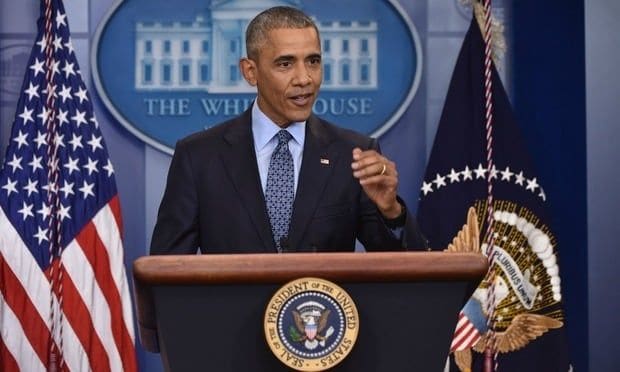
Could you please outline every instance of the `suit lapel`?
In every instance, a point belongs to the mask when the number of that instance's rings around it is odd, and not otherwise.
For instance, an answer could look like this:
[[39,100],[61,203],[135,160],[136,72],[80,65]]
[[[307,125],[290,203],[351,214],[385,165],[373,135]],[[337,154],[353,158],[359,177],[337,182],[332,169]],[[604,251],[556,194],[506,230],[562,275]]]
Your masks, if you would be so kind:
[[302,241],[305,231],[324,192],[325,187],[333,171],[334,167],[337,163],[339,154],[337,151],[329,149],[329,145],[332,140],[321,123],[316,117],[312,115],[307,122],[306,132],[302,164],[298,181],[298,187],[293,207],[293,213],[289,229],[289,241],[292,248],[298,248]]
[[248,110],[241,118],[231,125],[229,129],[224,135],[225,142],[230,146],[224,146],[224,150],[220,154],[222,163],[228,174],[260,237],[267,252],[272,252],[276,251],[268,218],[259,176],[251,129],[251,110]]

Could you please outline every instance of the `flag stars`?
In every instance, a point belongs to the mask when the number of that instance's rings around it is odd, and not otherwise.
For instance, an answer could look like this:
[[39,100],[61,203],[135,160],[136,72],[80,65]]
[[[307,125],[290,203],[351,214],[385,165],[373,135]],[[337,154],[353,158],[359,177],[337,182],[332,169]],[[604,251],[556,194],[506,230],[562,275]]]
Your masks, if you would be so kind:
[[450,173],[448,176],[451,184],[455,182],[459,182],[460,181],[459,176],[460,176],[460,172],[454,172],[456,171],[452,168]]
[[76,124],[78,129],[81,124],[87,124],[87,120],[85,119],[86,111],[82,112],[78,110],[76,110],[76,114],[72,117],[71,116],[71,120],[75,121]]
[[69,176],[70,175],[71,175],[73,171],[78,171],[79,173],[79,169],[78,164],[79,158],[73,159],[69,155],[67,163],[64,164],[63,167],[68,169]]
[[57,114],[57,116],[58,124],[61,128],[64,123],[69,123],[69,121],[67,118],[68,111],[64,111],[61,109],[60,108]]
[[[56,91],[56,85],[51,84],[47,87],[51,90],[53,98],[57,98],[58,95]],[[42,92],[43,95],[47,95],[48,93],[48,89],[46,88],[47,89],[43,89]]]
[[45,49],[47,44],[46,37],[44,36],[43,35],[42,39],[36,42],[36,45],[39,45],[40,49],[40,53],[43,53]]
[[43,64],[44,66],[44,59],[43,61],[39,61],[38,58],[35,58],[35,60],[34,64],[29,67],[31,69],[34,71],[34,75],[35,79],[37,77],[39,73],[44,73]]
[[515,184],[517,184],[523,186],[523,181],[524,183],[525,178],[522,171],[520,173],[515,176]]
[[63,221],[68,218],[69,219],[71,219],[71,217],[69,213],[71,208],[71,206],[65,206],[61,204],[60,207],[61,208],[57,211],[57,215],[61,221]]
[[19,129],[18,135],[14,138],[13,139],[17,144],[18,145],[18,149],[21,149],[22,145],[28,146],[27,140],[28,134],[29,133],[22,133],[21,129],[20,131]]
[[62,43],[62,37],[57,35],[54,39],[53,44],[54,48],[54,52],[56,52],[61,49],[63,48]]
[[37,145],[37,151],[42,145],[46,145],[46,137],[44,132],[39,131],[34,141]]
[[526,190],[530,190],[530,191],[534,192],[537,187],[538,187],[537,180],[538,179],[534,178],[531,180],[527,179],[527,183]]
[[59,190],[63,193],[64,193],[64,198],[66,198],[70,195],[74,195],[74,193],[73,189],[74,183],[69,183],[69,182],[65,180],[64,183],[63,187]]
[[543,187],[539,187],[540,191],[538,195],[543,201],[546,201],[546,195],[543,189],[541,188]]
[[34,120],[32,116],[33,112],[33,110],[31,109],[29,110],[25,105],[23,113],[18,115],[23,120],[23,124],[25,125],[30,121],[34,122]]
[[83,199],[85,199],[89,196],[95,196],[93,191],[94,185],[94,183],[89,183],[84,180],[83,182],[83,186],[79,188],[79,191],[82,192],[83,196]]
[[510,182],[511,178],[514,174],[515,173],[511,172],[509,167],[508,166],[504,169],[506,170],[501,171],[501,180]]
[[32,210],[34,204],[27,204],[24,200],[22,208],[16,212],[22,214],[22,218],[24,222],[28,217],[34,217]]
[[107,163],[104,167],[103,165],[103,169],[107,171],[107,176],[110,177],[114,172],[114,170],[111,162],[109,158],[107,161]]
[[476,179],[484,179],[487,171],[487,169],[483,168],[482,164],[480,163],[479,162],[477,169],[474,170],[474,171],[476,175]]
[[39,226],[37,226],[38,232],[34,236],[38,241],[39,246],[45,239],[45,241],[49,241],[48,236],[47,238],[48,230],[50,229],[43,229]]
[[72,133],[72,138],[69,142],[72,146],[72,150],[75,151],[76,151],[77,148],[83,148],[82,141],[82,136],[78,136],[74,133]]
[[74,50],[73,46],[72,41],[70,36],[68,40],[65,44],[64,43],[65,49],[66,47],[70,54],[74,52]]
[[43,167],[41,163],[42,161],[42,156],[40,157],[33,155],[33,159],[27,164],[32,168],[32,173],[34,173],[38,170],[36,169],[43,169]]
[[57,11],[57,14],[55,19],[56,23],[56,28],[59,29],[60,29],[61,26],[67,26],[66,19],[67,15],[65,14],[63,14],[59,11]]
[[473,180],[473,177],[472,172],[467,165],[464,170],[461,172],[463,176],[463,181],[468,180]]
[[6,190],[7,194],[7,197],[11,195],[12,192],[15,192],[17,195],[17,188],[16,190],[17,181],[11,181],[11,179],[7,177],[7,181],[5,185],[1,187],[3,188],[2,189]]
[[46,123],[49,116],[49,112],[46,107],[42,107],[42,111],[36,116],[40,119],[41,119],[41,122],[45,124]]
[[28,99],[29,101],[32,100],[33,97],[35,97],[39,98],[39,92],[38,94],[39,86],[40,85],[33,85],[32,82],[29,82],[29,86],[28,89],[24,90],[24,93],[28,95]]
[[101,146],[102,136],[100,136],[98,137],[93,134],[91,136],[91,141],[90,139],[87,143],[92,147],[92,152],[94,152],[98,149],[97,148],[103,149],[103,148],[102,144]]
[[58,94],[62,97],[62,101],[64,104],[67,99],[72,99],[71,88],[72,87],[68,86],[63,85],[63,87],[60,93]]
[[432,182],[436,184],[436,189],[438,189],[442,187],[442,186],[446,186],[445,180],[445,176],[441,176],[438,174],[436,174],[436,178]]
[[54,61],[52,65],[52,78],[57,74],[59,74],[59,67],[60,61]]
[[71,75],[75,75],[74,67],[74,63],[70,63],[67,61],[66,63],[65,61],[65,66],[61,69],[63,70],[65,74],[65,78],[68,79]]
[[56,147],[65,147],[64,138],[64,134],[61,135],[59,134],[54,137],[53,141]]
[[13,167],[12,171],[14,174],[17,168],[18,170],[18,167],[21,171],[23,168],[21,164],[22,158],[23,157],[17,157],[14,153],[13,155],[13,159],[9,162],[7,162],[7,165]]
[[42,204],[42,208],[37,211],[37,214],[40,214],[44,222],[50,215],[51,213],[51,211],[50,207],[46,204]]
[[464,182],[468,180],[473,181],[479,180],[483,181],[487,181],[487,173],[490,179],[500,179],[501,174],[501,181],[512,182],[514,175],[514,180],[515,184],[521,186],[534,193],[538,190],[537,196],[543,201],[546,201],[546,196],[542,188],[537,182],[536,177],[531,180],[525,177],[523,171],[519,172],[518,174],[507,166],[504,170],[499,171],[494,163],[490,169],[483,167],[482,163],[479,163],[476,168],[472,170],[466,165],[462,171],[457,171],[451,167],[450,172],[443,175],[436,173],[435,178],[424,182],[421,188],[421,193],[425,196],[434,191],[439,189],[444,186],[448,186],[446,178],[450,179],[450,184]]
[[58,187],[55,183],[49,184],[48,182],[48,184],[42,187],[42,189],[48,192],[56,193],[58,189]]
[[84,100],[88,101],[87,95],[87,91],[80,86],[78,92],[77,91],[74,95],[78,98],[79,98],[80,104],[82,104]]
[[432,185],[432,183],[423,182],[422,191],[423,192],[425,196],[429,193],[433,192]]
[[99,160],[94,160],[88,157],[87,164],[82,167],[88,170],[88,175],[90,176],[93,172],[98,173],[97,165],[98,161]]
[[23,190],[27,192],[27,195],[29,198],[32,193],[36,193],[38,194],[37,186],[38,182],[37,180],[30,180],[29,178],[28,183],[24,188],[23,186]]

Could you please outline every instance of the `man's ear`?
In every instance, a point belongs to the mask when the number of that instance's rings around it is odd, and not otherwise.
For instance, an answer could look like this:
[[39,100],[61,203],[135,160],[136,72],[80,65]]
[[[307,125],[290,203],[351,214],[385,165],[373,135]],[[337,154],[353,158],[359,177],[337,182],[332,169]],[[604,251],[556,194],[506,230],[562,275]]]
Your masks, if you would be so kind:
[[256,71],[257,69],[255,61],[248,58],[242,58],[239,62],[239,66],[242,73],[246,81],[252,86],[256,86],[257,82],[256,75]]

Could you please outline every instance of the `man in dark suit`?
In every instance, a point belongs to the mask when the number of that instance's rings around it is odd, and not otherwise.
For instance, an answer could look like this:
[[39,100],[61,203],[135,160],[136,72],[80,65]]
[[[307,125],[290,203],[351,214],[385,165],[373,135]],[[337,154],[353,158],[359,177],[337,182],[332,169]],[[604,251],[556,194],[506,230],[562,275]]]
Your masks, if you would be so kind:
[[[198,248],[204,253],[215,253],[353,251],[356,237],[368,250],[388,250],[421,249],[426,245],[413,217],[397,194],[398,176],[395,164],[380,153],[375,140],[335,126],[313,115],[311,109],[317,97],[322,78],[321,50],[318,29],[311,19],[299,10],[287,7],[276,7],[264,11],[251,21],[246,32],[247,57],[240,60],[240,68],[246,81],[257,88],[257,97],[252,107],[239,117],[181,140],[177,144],[168,175],[166,190],[161,203],[151,245],[151,254],[171,254],[194,253]],[[289,174],[285,181],[276,177],[280,174]]]

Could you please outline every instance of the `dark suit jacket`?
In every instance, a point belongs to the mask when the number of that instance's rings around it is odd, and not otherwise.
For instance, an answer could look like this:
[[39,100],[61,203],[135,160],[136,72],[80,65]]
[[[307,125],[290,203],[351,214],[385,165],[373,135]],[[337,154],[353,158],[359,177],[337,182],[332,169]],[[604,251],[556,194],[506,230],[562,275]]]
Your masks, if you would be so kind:
[[[239,117],[181,140],[177,144],[168,175],[166,190],[161,203],[151,245],[151,254],[176,254],[195,253],[198,247],[204,253],[243,253],[276,252],[260,181],[251,130],[251,108]],[[352,149],[357,146],[363,149],[378,148],[375,140],[330,124],[312,115],[307,121],[303,156],[288,237],[288,251],[353,251],[357,237],[367,250],[402,250],[408,248],[423,248],[424,241],[411,214],[407,214],[402,239],[397,239],[385,224],[376,207],[368,198],[352,174]]]

